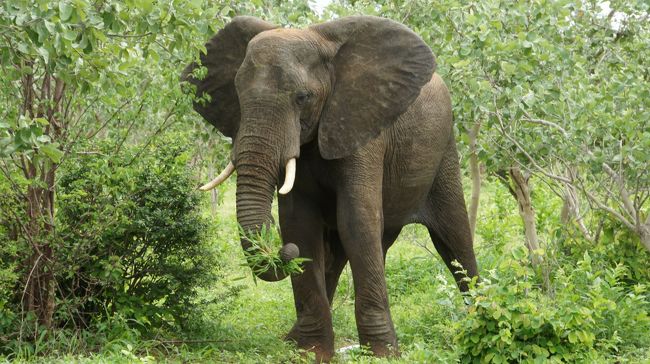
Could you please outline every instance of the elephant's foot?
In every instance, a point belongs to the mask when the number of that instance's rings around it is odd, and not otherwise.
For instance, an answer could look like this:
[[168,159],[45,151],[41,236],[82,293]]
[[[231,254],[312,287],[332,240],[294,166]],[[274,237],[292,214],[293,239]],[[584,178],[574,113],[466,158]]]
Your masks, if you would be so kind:
[[327,363],[332,359],[334,352],[333,334],[332,330],[307,330],[296,322],[290,332],[285,336],[285,340],[294,342],[299,349],[305,350],[305,352],[314,353],[315,357],[316,363]]
[[387,343],[384,341],[368,341],[366,340],[363,346],[368,347],[375,357],[399,357],[400,355],[398,345],[396,341],[392,343]]
[[378,357],[398,357],[400,354],[396,334],[390,317],[387,313],[377,312],[372,313],[366,312],[365,314],[357,315],[357,326],[359,333],[359,340],[361,345],[370,349],[373,354]]

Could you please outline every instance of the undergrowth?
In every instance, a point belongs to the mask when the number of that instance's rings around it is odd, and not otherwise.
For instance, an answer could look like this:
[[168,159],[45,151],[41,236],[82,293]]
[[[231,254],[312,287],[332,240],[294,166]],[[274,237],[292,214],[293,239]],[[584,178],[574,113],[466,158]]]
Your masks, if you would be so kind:
[[[518,215],[498,187],[487,185],[479,220],[476,249],[482,277],[466,297],[461,296],[451,275],[435,251],[426,230],[419,226],[407,226],[387,257],[386,274],[392,316],[400,343],[401,358],[390,360],[373,358],[364,348],[353,348],[335,356],[334,363],[434,363],[603,362],[637,363],[650,360],[650,295],[647,284],[636,271],[645,257],[606,263],[605,256],[615,249],[623,250],[630,246],[622,239],[607,241],[619,247],[577,249],[583,242],[562,238],[567,248],[563,252],[545,245],[544,261],[552,267],[552,283],[550,292],[542,291],[539,275],[529,266]],[[218,266],[224,275],[217,285],[197,289],[193,310],[182,331],[160,331],[154,338],[143,335],[137,320],[117,313],[88,331],[59,330],[39,337],[36,342],[13,347],[7,359],[22,362],[126,362],[131,363],[176,362],[267,363],[272,362],[310,363],[310,358],[282,340],[295,321],[293,297],[289,280],[273,283],[254,281],[239,243],[239,230],[234,217],[234,186],[229,184],[221,190],[224,200],[221,210],[211,218],[215,226],[210,243],[219,256],[229,257]],[[337,349],[358,343],[354,315],[354,293],[351,273],[348,266],[342,274],[332,309]],[[265,259],[276,254],[279,243],[274,231],[259,241],[264,248]],[[557,242],[558,235],[550,227],[539,234],[544,242]],[[557,202],[537,203],[539,214],[549,214]]]

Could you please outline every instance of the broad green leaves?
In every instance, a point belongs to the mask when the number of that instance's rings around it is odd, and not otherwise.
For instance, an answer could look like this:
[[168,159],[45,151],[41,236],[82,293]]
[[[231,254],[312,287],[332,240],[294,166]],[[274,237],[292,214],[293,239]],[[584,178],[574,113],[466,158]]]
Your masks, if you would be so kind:
[[71,4],[66,1],[60,1],[58,6],[59,10],[59,16],[62,22],[63,21],[68,21],[72,15],[73,7]]
[[30,119],[26,117],[22,116],[16,120],[7,119],[5,122],[0,122],[0,158],[6,158],[11,156],[15,153],[20,153],[25,155],[30,158],[39,157],[39,151],[43,153],[44,157],[55,163],[60,162],[63,152],[58,149],[58,143],[52,143],[51,137],[44,133],[44,128],[48,126],[49,122],[43,118]]
[[[619,265],[613,268],[594,267],[589,255],[585,254],[570,270],[559,269],[555,297],[550,297],[533,288],[535,284],[533,272],[520,262],[520,258],[502,260],[498,269],[486,271],[483,275],[483,282],[470,292],[471,302],[466,316],[460,324],[456,338],[462,363],[521,363],[600,362],[610,354],[619,351],[618,347],[624,342],[634,341],[635,336],[650,327],[650,318],[645,311],[647,287],[641,284],[637,285],[634,292],[627,292],[622,281],[627,271]],[[648,341],[643,336],[641,342]],[[629,320],[624,317],[636,317]],[[519,253],[526,253],[524,248]]]

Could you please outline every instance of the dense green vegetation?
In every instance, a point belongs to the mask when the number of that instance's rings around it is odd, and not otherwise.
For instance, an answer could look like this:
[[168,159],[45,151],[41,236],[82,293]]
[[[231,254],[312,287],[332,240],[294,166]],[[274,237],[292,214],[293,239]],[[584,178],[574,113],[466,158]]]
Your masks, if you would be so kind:
[[[420,34],[437,56],[438,70],[452,91],[468,203],[475,226],[476,251],[482,279],[466,298],[461,296],[423,228],[408,226],[388,256],[386,266],[391,308],[401,346],[401,362],[650,362],[650,172],[650,67],[650,8],[645,1],[610,1],[604,9],[602,2],[548,1],[509,2],[494,0],[469,5],[454,0],[336,1],[321,15],[313,14],[305,0],[261,0],[248,3],[214,1],[6,0],[0,3],[0,353],[6,360],[65,362],[296,362],[305,358],[282,339],[295,318],[290,282],[269,283],[253,280],[239,246],[234,204],[234,184],[230,181],[211,194],[199,194],[195,188],[226,164],[230,146],[191,110],[191,96],[183,92],[178,80],[182,68],[199,54],[206,39],[237,14],[253,14],[282,25],[300,26],[349,14],[381,15],[403,22]],[[356,344],[352,279],[346,267],[333,307],[336,348]],[[358,348],[337,355],[338,362],[381,362]]]

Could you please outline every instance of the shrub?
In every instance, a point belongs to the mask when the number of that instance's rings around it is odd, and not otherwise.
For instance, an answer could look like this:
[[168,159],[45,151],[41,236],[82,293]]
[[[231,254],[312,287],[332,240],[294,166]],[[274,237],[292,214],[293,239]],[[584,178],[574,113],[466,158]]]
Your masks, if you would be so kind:
[[24,214],[24,210],[12,196],[12,186],[8,179],[4,178],[4,175],[0,174],[0,342],[4,340],[5,334],[11,331],[18,314],[17,306],[14,304],[16,293],[15,288],[19,280],[19,269],[21,261],[21,256],[19,252],[24,245],[24,241],[19,241],[17,237],[17,233],[19,226],[15,223],[16,217],[22,218]]
[[591,269],[591,258],[587,255],[569,270],[560,269],[556,277],[555,297],[543,293],[532,283],[533,271],[525,265],[526,250],[514,250],[515,259],[504,259],[499,268],[488,272],[484,277],[484,281],[470,293],[472,300],[466,319],[461,321],[457,337],[462,363],[555,362],[594,361],[617,355],[620,344],[641,346],[649,344],[647,333],[650,329],[649,306],[645,286],[639,285],[630,291],[620,282],[626,273],[622,266],[596,273]]
[[588,251],[594,263],[594,269],[614,268],[619,265],[626,267],[624,280],[631,286],[635,284],[650,281],[650,253],[642,247],[637,237],[619,222],[603,219],[602,224],[602,230],[597,243],[590,242],[580,238],[572,238],[571,234],[567,236],[560,230],[556,233],[559,237],[559,247],[564,254],[560,256],[570,261],[578,260]]
[[58,250],[62,272],[58,280],[63,297],[59,314],[68,323],[89,325],[92,319],[100,321],[117,313],[145,327],[169,327],[182,324],[194,307],[197,287],[213,282],[216,277],[216,253],[206,241],[207,223],[198,210],[199,199],[188,163],[189,155],[184,148],[188,143],[168,139],[140,154],[128,148],[118,155],[107,156],[111,149],[109,142],[96,154],[85,155],[67,166],[60,181],[58,220],[58,229],[61,239]]

